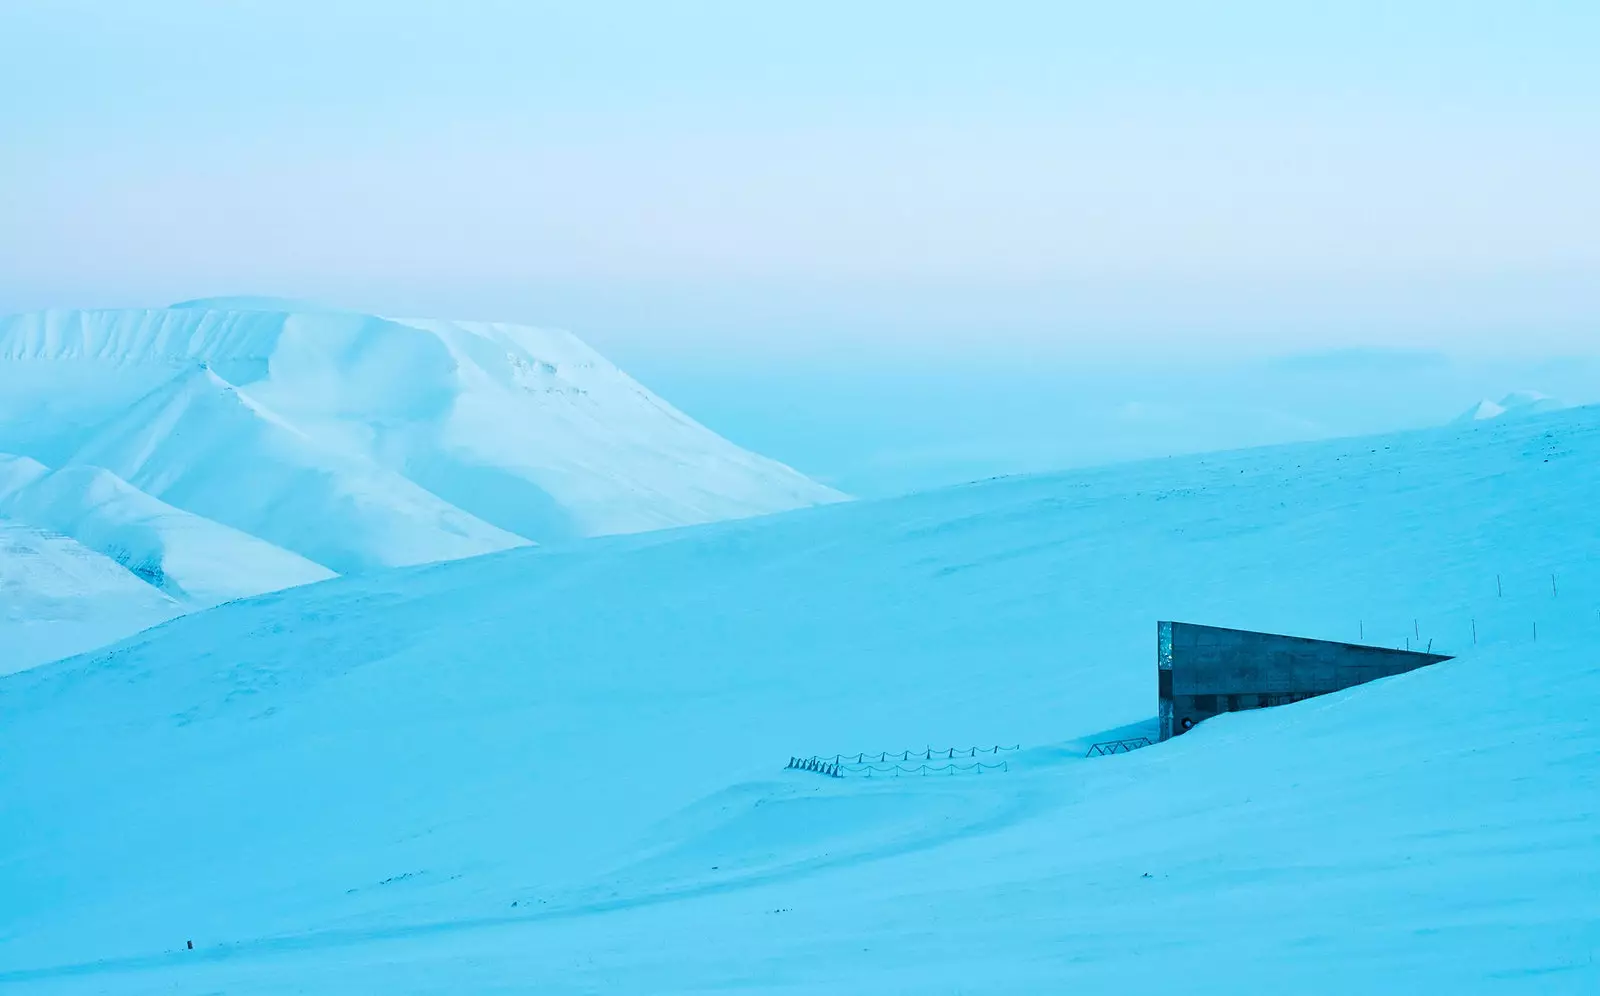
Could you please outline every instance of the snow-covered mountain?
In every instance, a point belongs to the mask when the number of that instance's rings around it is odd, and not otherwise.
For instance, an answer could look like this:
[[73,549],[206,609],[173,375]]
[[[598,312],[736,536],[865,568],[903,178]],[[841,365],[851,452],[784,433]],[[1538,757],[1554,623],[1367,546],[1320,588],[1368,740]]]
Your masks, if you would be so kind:
[[[208,385],[259,420],[294,429],[314,445],[404,476],[483,521],[531,541],[630,532],[766,513],[843,497],[780,464],[741,450],[671,407],[568,333],[495,323],[388,319],[355,313],[239,310],[240,300],[214,306],[202,301],[164,310],[35,313],[0,321],[0,377],[9,391],[0,411],[0,441],[53,467],[65,462],[105,424],[147,396],[145,418],[159,420],[172,392],[193,391]],[[60,426],[18,425],[39,411],[49,411]],[[286,443],[244,443],[275,452]],[[263,310],[271,303],[248,299],[241,303]]]
[[194,607],[342,573],[444,560],[537,543],[758,515],[843,498],[781,464],[742,450],[675,410],[569,334],[505,324],[391,319],[267,299],[225,299],[151,310],[55,311],[0,318],[0,451],[27,462],[10,464],[8,483],[0,515],[67,535],[119,562],[184,605]]
[[1560,400],[1536,391],[1522,390],[1509,393],[1497,402],[1489,399],[1482,399],[1453,420],[1457,423],[1467,423],[1505,417],[1518,417],[1558,410],[1566,406]]
[[[98,652],[0,679],[0,982],[33,993],[255,992],[994,993],[1165,991],[1192,993],[1587,993],[1600,991],[1600,673],[1594,649],[1600,636],[1600,408],[1429,430],[1006,479],[921,495],[352,576],[223,605]],[[1089,742],[1149,728],[1156,707],[1155,622],[1164,617],[1395,646],[1422,639],[1456,660],[1291,706],[1220,716],[1179,739],[1121,757],[1085,759]],[[1018,744],[1003,770],[834,779],[783,769],[790,756]]]

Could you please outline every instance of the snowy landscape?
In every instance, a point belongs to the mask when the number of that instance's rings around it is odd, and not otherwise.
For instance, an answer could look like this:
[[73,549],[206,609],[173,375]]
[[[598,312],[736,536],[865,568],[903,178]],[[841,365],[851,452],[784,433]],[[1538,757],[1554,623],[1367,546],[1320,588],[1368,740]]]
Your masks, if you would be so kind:
[[1003,1],[675,2],[4,0],[0,29],[0,996],[1600,996],[1600,3]]
[[[587,532],[814,504],[755,518],[535,546],[489,492],[481,505],[446,503],[403,476],[408,455],[453,459],[446,440],[465,392],[430,382],[431,409],[407,378],[335,412],[290,371],[327,371],[326,356],[275,365],[282,317],[262,320],[265,346],[211,352],[199,329],[240,330],[256,320],[205,312],[13,320],[11,356],[51,353],[49,373],[18,383],[111,382],[131,400],[72,443],[13,438],[60,466],[20,455],[9,465],[11,613],[93,606],[80,638],[180,616],[125,640],[0,681],[0,982],[27,992],[1055,992],[1167,985],[1195,992],[1593,992],[1600,983],[1600,408],[1535,413],[1426,430],[1001,479],[895,499],[850,502],[714,438],[566,338],[538,354],[531,332],[457,328],[411,341],[564,364],[660,421],[631,425],[624,455],[627,501],[542,470],[527,449],[514,457],[478,450],[479,480],[529,480]],[[1454,655],[1453,661],[1290,706],[1217,717],[1189,735],[1126,755],[1084,758],[1109,738],[1153,734],[1156,619],[1186,619]],[[237,449],[273,480],[332,482],[290,508],[226,500],[231,474],[194,482],[183,455]],[[685,466],[706,470],[675,489],[625,457],[651,437]],[[793,756],[914,756],[833,778],[785,767]],[[225,406],[227,439],[183,432],[179,398]],[[569,392],[488,395],[574,421]],[[65,388],[27,402],[83,412]]]

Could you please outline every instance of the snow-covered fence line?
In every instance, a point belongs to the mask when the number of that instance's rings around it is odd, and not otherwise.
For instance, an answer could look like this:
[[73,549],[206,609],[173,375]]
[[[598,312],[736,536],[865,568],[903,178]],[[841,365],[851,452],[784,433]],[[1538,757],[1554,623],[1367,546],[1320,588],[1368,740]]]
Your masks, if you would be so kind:
[[[884,752],[890,763],[875,763],[870,760],[850,762],[841,754],[831,760],[823,757],[803,757],[791,756],[785,770],[805,770],[836,778],[850,776],[873,777],[877,775],[899,776],[903,774],[929,775],[968,772],[980,774],[986,771],[1009,772],[1009,763],[1003,760],[991,763],[976,761],[966,764],[960,764],[953,761],[943,764],[929,764],[926,759],[917,764],[905,764]],[[986,749],[971,748],[968,756],[977,757],[983,753],[996,754],[1003,750],[1007,751],[1021,749],[1018,747],[995,747]],[[952,749],[947,749],[952,757],[957,756]],[[871,756],[864,753],[858,756],[866,758]]]
[[965,748],[949,748],[937,749],[929,747],[921,751],[912,750],[867,752],[849,752],[814,756],[818,759],[831,759],[832,763],[858,765],[870,762],[875,759],[880,764],[892,761],[905,762],[915,760],[929,761],[936,760],[953,760],[957,758],[975,758],[982,755],[996,755],[1020,750],[1020,745],[1004,746],[996,745],[987,747],[973,746]]
[[1568,638],[1591,634],[1600,622],[1600,576],[1589,563],[1580,568],[1569,564],[1564,572],[1546,567],[1479,576],[1464,589],[1466,597],[1448,604],[1440,603],[1424,613],[1386,609],[1357,613],[1348,637],[1362,645],[1429,651],[1429,641],[1443,652],[1459,653],[1469,647],[1496,644],[1536,643],[1553,637]]
[[842,777],[841,767],[838,763],[824,761],[819,758],[804,758],[792,756],[786,766],[786,770],[793,769],[811,771],[831,777]]
[[953,763],[938,765],[924,763],[917,765],[893,764],[888,765],[860,764],[846,764],[838,766],[842,776],[853,775],[870,778],[876,775],[886,775],[890,777],[898,777],[902,774],[930,775],[937,774],[955,775],[960,772],[968,772],[980,774],[986,771],[1009,771],[1008,761],[1001,761],[996,763],[976,762],[964,765]]

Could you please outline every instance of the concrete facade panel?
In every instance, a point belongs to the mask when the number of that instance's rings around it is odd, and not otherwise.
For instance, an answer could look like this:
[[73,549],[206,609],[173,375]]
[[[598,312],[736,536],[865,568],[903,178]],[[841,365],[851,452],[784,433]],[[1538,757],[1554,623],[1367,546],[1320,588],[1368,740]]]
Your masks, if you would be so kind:
[[1449,656],[1174,622],[1158,622],[1158,694],[1162,741],[1222,712],[1280,704],[1328,693],[1449,659]]

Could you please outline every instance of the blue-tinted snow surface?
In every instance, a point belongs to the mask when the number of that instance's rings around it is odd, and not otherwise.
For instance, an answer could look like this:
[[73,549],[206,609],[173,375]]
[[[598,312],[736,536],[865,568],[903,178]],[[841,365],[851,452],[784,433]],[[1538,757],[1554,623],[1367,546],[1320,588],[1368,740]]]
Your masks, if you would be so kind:
[[[1600,666],[1600,410],[1581,409],[1507,422],[1000,480],[935,493],[347,578],[222,606],[160,626],[113,649],[0,680],[0,981],[31,992],[1031,993],[1036,992],[1600,992]],[[1081,758],[1095,736],[1147,722],[1155,712],[1154,623],[1163,617],[1437,650],[1458,660],[1294,706],[1221,717],[1174,742],[1106,760]],[[782,769],[791,754],[1015,743],[1007,772],[832,780]]]

